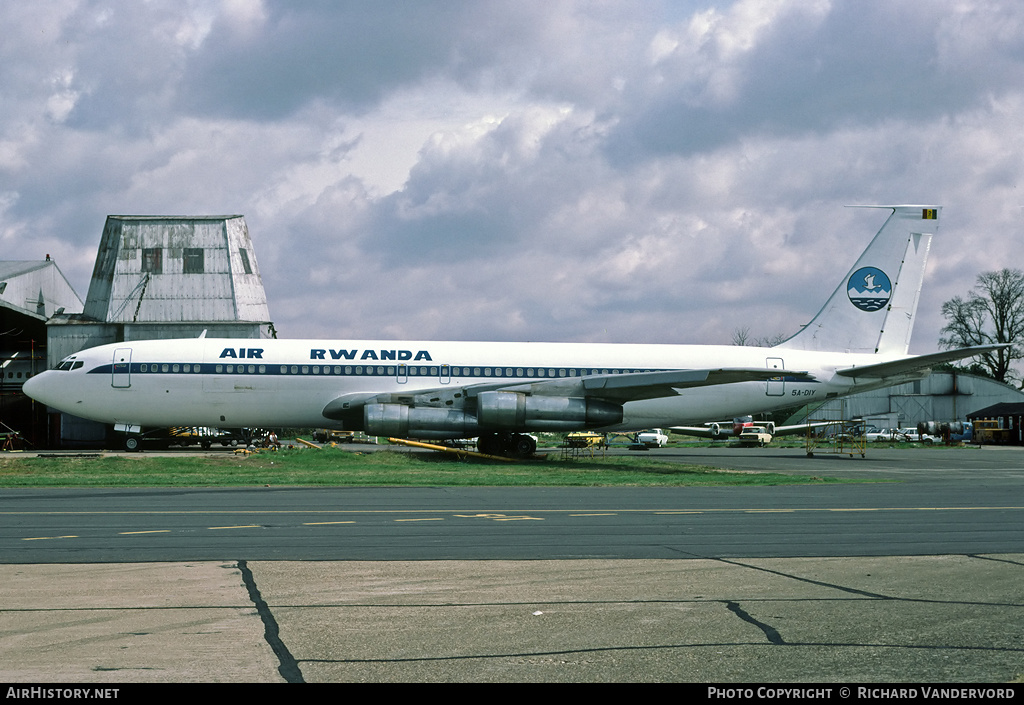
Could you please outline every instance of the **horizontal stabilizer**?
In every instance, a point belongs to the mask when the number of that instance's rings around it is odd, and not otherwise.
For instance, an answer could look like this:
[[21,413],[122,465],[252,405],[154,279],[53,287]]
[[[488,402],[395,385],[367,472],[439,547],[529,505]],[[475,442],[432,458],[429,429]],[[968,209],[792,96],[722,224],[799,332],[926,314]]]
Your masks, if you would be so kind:
[[858,378],[883,378],[903,375],[918,372],[932,368],[938,365],[978,355],[1007,347],[1009,344],[996,344],[971,347],[922,355],[888,362],[854,367],[838,370],[837,374],[845,377]]

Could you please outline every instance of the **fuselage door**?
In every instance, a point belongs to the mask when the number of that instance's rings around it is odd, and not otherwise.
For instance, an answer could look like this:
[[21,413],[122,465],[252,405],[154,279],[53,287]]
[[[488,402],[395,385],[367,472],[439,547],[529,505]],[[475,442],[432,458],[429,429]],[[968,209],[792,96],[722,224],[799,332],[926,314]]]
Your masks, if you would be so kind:
[[132,352],[131,348],[119,348],[114,351],[112,363],[112,386],[116,388],[125,388],[130,387],[131,356]]
[[[784,377],[780,373],[780,377],[769,379],[766,385],[766,395],[771,396],[783,396],[785,393],[785,384]],[[767,358],[766,362],[768,369],[777,369],[781,371],[785,368],[783,358]]]

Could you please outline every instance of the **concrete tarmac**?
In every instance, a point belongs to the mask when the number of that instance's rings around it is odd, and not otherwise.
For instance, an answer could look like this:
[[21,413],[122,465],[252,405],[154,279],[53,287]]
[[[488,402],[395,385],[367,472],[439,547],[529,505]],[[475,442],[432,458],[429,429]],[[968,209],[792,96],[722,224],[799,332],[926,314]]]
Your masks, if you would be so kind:
[[803,683],[1007,682],[1024,675],[1024,603],[1020,589],[1024,554],[897,557],[650,560],[335,562],[212,562],[100,564],[0,565],[0,681],[57,683],[222,682],[620,682]]
[[[0,683],[19,683],[510,682],[911,683],[1004,683],[1024,678],[1024,599],[1020,590],[1024,553],[860,557],[524,560],[308,561],[213,561],[102,563],[0,564]],[[944,483],[954,486],[998,486],[1010,502],[1018,502],[1021,473],[1018,453],[982,451],[871,452],[867,461],[812,459],[815,471]],[[725,467],[793,468],[787,453],[665,449],[664,454]]]

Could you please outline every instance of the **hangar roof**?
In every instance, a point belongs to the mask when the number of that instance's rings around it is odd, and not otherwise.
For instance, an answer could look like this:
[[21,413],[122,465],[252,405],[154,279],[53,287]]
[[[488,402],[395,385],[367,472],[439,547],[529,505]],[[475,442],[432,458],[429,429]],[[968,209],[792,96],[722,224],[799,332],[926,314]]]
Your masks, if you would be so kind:
[[107,323],[270,322],[269,309],[254,250],[243,215],[191,216],[147,216],[109,215],[106,221],[84,310],[85,317]]
[[83,303],[57,266],[56,262],[48,258],[40,261],[0,261],[0,307],[43,321],[62,308],[67,313],[75,313],[83,311]]

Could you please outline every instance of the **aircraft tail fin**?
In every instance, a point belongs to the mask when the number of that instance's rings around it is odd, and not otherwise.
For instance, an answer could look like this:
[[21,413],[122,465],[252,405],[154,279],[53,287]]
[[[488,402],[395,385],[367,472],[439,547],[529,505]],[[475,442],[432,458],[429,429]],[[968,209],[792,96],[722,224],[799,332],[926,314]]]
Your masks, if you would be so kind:
[[776,347],[785,349],[902,355],[907,354],[932,236],[937,230],[942,209],[938,206],[901,205],[897,206],[866,206],[893,210],[890,216],[821,310],[801,331]]

